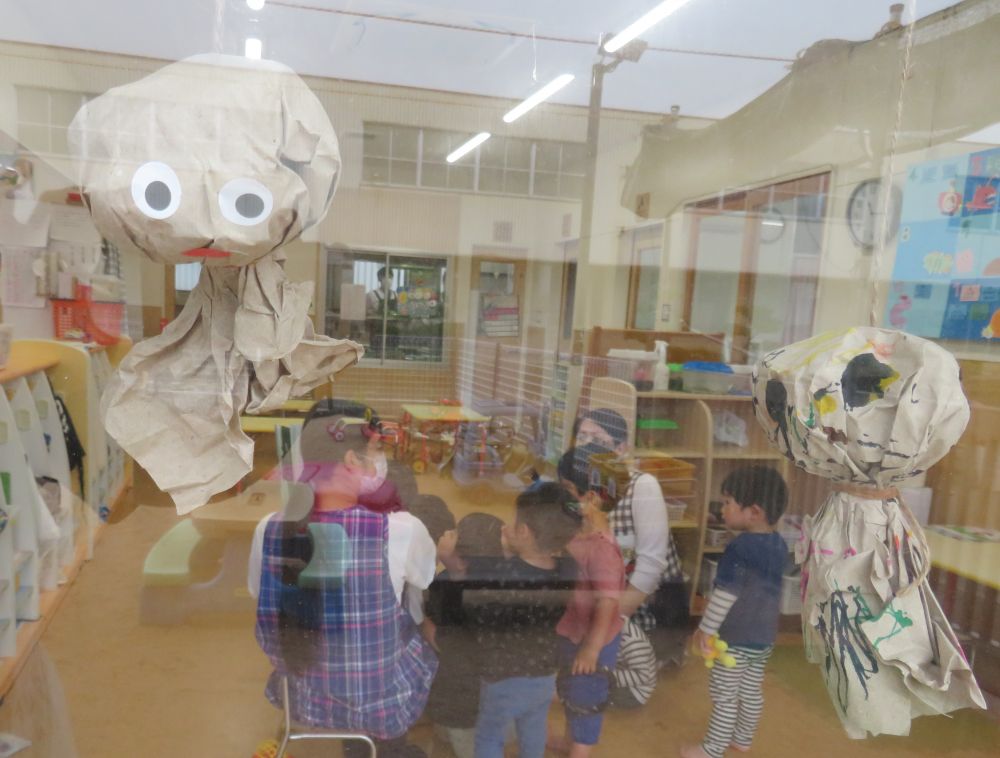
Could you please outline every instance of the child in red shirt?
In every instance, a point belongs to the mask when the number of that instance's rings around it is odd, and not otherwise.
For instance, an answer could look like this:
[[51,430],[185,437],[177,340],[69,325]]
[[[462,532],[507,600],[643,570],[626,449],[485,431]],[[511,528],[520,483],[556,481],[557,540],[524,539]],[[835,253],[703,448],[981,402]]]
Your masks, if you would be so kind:
[[584,527],[567,548],[578,565],[578,578],[569,604],[556,629],[560,639],[561,696],[566,710],[567,734],[563,741],[553,739],[550,744],[555,749],[569,750],[570,758],[586,758],[599,739],[603,718],[603,710],[608,702],[610,677],[615,667],[623,621],[619,612],[620,596],[625,587],[625,569],[621,551],[608,533],[600,506],[601,497],[589,484],[589,453],[586,447],[569,450],[560,462],[559,472],[562,483],[580,501],[584,515]]

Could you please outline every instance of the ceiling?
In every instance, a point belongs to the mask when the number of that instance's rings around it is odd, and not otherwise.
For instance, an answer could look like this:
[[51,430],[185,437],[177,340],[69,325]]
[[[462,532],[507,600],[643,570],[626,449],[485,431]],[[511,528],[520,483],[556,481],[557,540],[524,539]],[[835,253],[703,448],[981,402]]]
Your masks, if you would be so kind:
[[[0,37],[8,40],[174,60],[203,52],[243,53],[245,37],[261,38],[265,56],[282,62],[304,74],[519,99],[560,73],[571,72],[577,79],[552,100],[582,106],[588,101],[589,72],[601,32],[618,31],[656,5],[659,0],[352,0],[268,0],[262,11],[251,11],[244,0],[89,0],[0,0]],[[890,0],[695,0],[642,36],[651,46],[638,63],[624,63],[605,81],[604,107],[665,114],[676,103],[685,115],[723,118],[751,101],[783,77],[796,54],[820,39],[869,40],[887,19]],[[920,18],[955,4],[957,0],[909,0],[906,18]]]

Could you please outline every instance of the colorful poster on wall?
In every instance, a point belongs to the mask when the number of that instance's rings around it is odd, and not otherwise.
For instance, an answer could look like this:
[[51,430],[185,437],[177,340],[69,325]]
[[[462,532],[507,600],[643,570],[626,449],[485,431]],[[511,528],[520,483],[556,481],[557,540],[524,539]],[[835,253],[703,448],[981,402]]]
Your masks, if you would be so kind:
[[1000,195],[1000,147],[967,155],[928,162],[909,168],[904,194],[898,245],[889,297],[884,318],[887,325],[922,336],[949,339],[1000,339],[1000,215],[997,208]]

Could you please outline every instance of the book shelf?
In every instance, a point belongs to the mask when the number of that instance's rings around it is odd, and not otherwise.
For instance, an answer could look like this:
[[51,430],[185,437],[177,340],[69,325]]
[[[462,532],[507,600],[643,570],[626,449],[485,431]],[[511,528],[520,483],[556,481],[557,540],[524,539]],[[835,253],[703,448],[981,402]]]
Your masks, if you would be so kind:
[[[46,340],[14,341],[10,358],[0,377],[0,505],[8,516],[0,535],[0,659],[0,699],[7,692],[85,559],[91,556],[102,509],[108,513],[131,485],[131,466],[122,453],[107,437],[98,416],[100,394],[115,364],[129,347],[128,342],[107,348]],[[85,449],[83,491],[71,471],[61,421],[53,392],[62,396]]]
[[[756,422],[750,396],[700,394],[671,391],[658,392],[637,392],[635,451],[636,456],[650,453],[665,454],[695,465],[696,493],[690,500],[685,520],[694,524],[690,529],[681,529],[672,521],[671,525],[685,571],[691,580],[690,606],[692,613],[700,613],[705,602],[698,594],[704,557],[723,553],[724,548],[706,544],[710,502],[718,498],[722,482],[728,473],[739,466],[757,463],[774,465],[788,481],[791,473],[789,462],[771,446],[764,432]],[[720,418],[731,418],[737,427],[741,421],[746,434],[746,445],[722,444],[716,441],[715,427]],[[654,420],[671,420],[677,428],[643,429],[644,423]]]

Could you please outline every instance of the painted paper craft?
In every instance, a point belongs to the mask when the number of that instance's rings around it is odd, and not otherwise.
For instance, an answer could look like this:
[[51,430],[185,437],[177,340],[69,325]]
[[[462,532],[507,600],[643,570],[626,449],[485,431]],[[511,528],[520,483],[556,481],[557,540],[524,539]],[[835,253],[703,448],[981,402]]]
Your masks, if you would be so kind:
[[122,250],[139,250],[154,261],[174,264],[201,260],[203,270],[180,315],[159,335],[136,345],[123,361],[102,398],[102,415],[108,432],[173,498],[179,513],[188,512],[232,486],[252,469],[253,443],[240,429],[240,415],[265,413],[325,382],[360,359],[364,349],[356,343],[315,334],[307,312],[313,293],[313,283],[291,283],[284,274],[282,247],[323,218],[333,197],[341,167],[337,137],[322,104],[295,73],[280,64],[214,55],[191,58],[165,67],[135,83],[115,88],[85,104],[70,126],[70,142],[92,218],[101,234]]
[[757,365],[753,378],[755,415],[774,445],[800,468],[835,482],[834,491],[814,516],[805,518],[795,557],[802,566],[803,631],[808,659],[819,665],[830,695],[849,737],[883,734],[907,735],[912,718],[986,704],[957,640],[927,582],[931,556],[921,528],[896,489],[941,459],[959,439],[969,419],[969,407],[960,385],[958,365],[950,353],[931,342],[902,332],[873,328],[856,328],[822,335],[771,352]]

